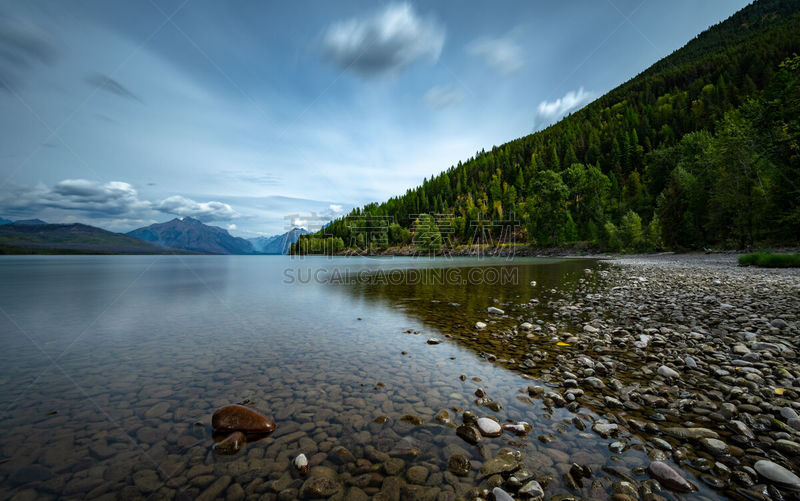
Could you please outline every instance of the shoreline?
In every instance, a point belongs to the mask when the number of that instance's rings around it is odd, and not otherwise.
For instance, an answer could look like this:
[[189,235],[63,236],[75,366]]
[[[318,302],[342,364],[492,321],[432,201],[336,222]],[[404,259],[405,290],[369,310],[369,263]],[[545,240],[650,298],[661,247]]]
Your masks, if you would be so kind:
[[[545,305],[554,312],[552,320],[543,320],[522,304],[510,305],[505,316],[517,319],[514,327],[484,333],[486,342],[477,350],[484,359],[542,382],[544,386],[527,389],[548,408],[564,407],[576,414],[583,408],[599,415],[591,430],[609,441],[609,449],[618,453],[634,446],[645,452],[651,464],[668,463],[679,467],[671,473],[649,468],[650,477],[692,491],[697,480],[725,498],[749,497],[765,491],[774,500],[800,489],[800,303],[800,269],[743,267],[736,264],[739,253],[619,255],[605,260],[601,270],[584,269],[579,288],[555,292]],[[637,477],[645,465],[618,470],[621,476]]]

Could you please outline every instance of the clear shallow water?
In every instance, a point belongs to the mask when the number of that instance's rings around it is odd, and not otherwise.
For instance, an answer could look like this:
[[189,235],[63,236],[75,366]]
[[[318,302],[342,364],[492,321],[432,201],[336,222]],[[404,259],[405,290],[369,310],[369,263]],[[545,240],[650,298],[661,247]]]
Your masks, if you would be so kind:
[[[38,497],[137,498],[192,498],[221,484],[220,495],[274,496],[279,488],[298,489],[303,482],[295,475],[286,478],[291,458],[304,451],[312,464],[333,469],[346,489],[361,472],[332,453],[338,445],[378,466],[383,451],[403,460],[402,477],[411,465],[423,465],[429,473],[421,483],[426,496],[448,499],[478,484],[477,467],[504,446],[517,447],[536,476],[551,477],[546,493],[590,497],[589,481],[578,492],[568,490],[559,477],[575,462],[590,465],[605,488],[612,480],[600,471],[607,462],[626,469],[647,464],[646,454],[635,445],[611,460],[607,440],[593,434],[588,410],[585,431],[575,427],[568,410],[544,408],[524,391],[533,381],[478,356],[481,344],[467,342],[475,320],[487,320],[486,308],[542,298],[530,315],[545,317],[549,289],[575,286],[582,270],[595,262],[524,259],[409,259],[186,256],[29,256],[0,258],[0,363],[0,400],[3,424],[0,433],[0,498],[26,493]],[[234,457],[215,455],[209,417],[217,407],[245,400],[275,419],[279,429],[270,437],[250,443]],[[474,448],[456,436],[454,429],[432,419],[443,408],[460,424],[456,408],[533,424],[533,431],[523,438],[507,434]],[[449,456],[457,451],[473,459],[472,473],[463,479],[446,473]],[[414,270],[443,267],[458,270],[443,283],[407,278]],[[357,482],[367,495],[376,493],[389,473],[376,466],[379,474]],[[497,412],[475,405],[473,392],[479,387],[503,407]],[[405,413],[419,416],[425,423],[417,427],[399,420]],[[455,336],[434,347],[425,343],[429,337]],[[406,270],[376,279],[376,270]],[[506,283],[497,283],[501,276],[485,269],[506,270]],[[536,437],[552,433],[558,439],[545,444]],[[372,422],[378,416],[389,417],[384,425]],[[510,318],[489,326],[500,329]],[[469,269],[484,270],[469,277]]]

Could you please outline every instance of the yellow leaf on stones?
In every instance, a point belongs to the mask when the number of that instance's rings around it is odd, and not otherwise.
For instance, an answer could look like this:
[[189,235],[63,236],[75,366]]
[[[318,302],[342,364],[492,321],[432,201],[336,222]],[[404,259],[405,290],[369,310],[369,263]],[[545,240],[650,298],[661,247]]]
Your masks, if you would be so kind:
[[775,394],[779,395],[783,395],[785,390],[784,388],[775,388],[774,390]]
[[570,346],[570,344],[569,343],[561,342],[557,342],[556,345],[559,346]]

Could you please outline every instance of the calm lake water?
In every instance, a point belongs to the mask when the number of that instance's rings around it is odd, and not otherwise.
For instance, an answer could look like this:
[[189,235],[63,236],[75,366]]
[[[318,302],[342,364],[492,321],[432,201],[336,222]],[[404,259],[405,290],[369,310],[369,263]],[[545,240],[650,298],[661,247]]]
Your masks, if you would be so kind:
[[[498,341],[481,335],[522,322],[550,319],[546,302],[562,290],[577,286],[585,268],[604,267],[595,261],[528,259],[293,258],[278,256],[28,256],[0,258],[0,416],[0,498],[194,498],[200,495],[273,499],[294,497],[303,483],[289,463],[301,451],[324,473],[334,472],[348,498],[356,499],[350,485],[370,495],[386,489],[384,480],[422,465],[427,473],[402,489],[401,496],[449,500],[475,486],[486,487],[476,469],[503,447],[517,448],[536,477],[551,477],[546,493],[591,496],[589,482],[575,492],[560,480],[573,462],[590,465],[606,489],[612,479],[600,470],[607,463],[629,470],[647,464],[647,456],[630,436],[626,452],[611,454],[606,440],[589,430],[596,415],[586,409],[586,429],[574,426],[575,415],[565,409],[547,409],[525,389],[538,382],[525,378],[520,362],[489,363],[482,353],[525,353],[525,339]],[[278,423],[274,435],[249,443],[233,457],[214,454],[210,415],[220,406],[247,400]],[[460,411],[531,423],[533,430],[525,438],[507,434],[473,447],[456,436],[454,428],[433,419],[440,410],[447,410],[451,420],[461,425]],[[472,472],[464,478],[447,473],[448,458],[457,452],[473,460]],[[474,391],[480,388],[503,407],[497,411],[476,405]],[[499,317],[485,313],[490,305],[516,312],[511,317]],[[399,419],[410,413],[424,422],[416,426]],[[358,464],[345,460],[339,446],[346,447]],[[476,320],[489,323],[485,332],[473,329]],[[549,433],[556,439],[546,444],[536,438]],[[432,336],[442,340],[440,345],[426,343]],[[399,460],[385,466],[386,455]]]

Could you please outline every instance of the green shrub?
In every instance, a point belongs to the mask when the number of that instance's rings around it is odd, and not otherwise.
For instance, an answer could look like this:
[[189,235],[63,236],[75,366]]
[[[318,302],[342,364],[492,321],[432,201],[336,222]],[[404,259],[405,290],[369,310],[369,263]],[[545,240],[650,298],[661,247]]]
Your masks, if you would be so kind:
[[740,256],[738,260],[739,264],[743,266],[752,266],[777,268],[800,267],[800,254],[787,254],[759,252]]

